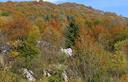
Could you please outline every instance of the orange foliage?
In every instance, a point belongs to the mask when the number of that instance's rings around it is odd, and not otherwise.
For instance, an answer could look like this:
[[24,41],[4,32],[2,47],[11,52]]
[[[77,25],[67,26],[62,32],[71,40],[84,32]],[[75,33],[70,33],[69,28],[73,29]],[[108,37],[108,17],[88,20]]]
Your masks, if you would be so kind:
[[116,82],[128,82],[128,75],[124,75]]
[[32,27],[31,23],[25,18],[23,17],[17,17],[19,18],[14,18],[8,22],[5,28],[3,28],[3,30],[5,34],[8,38],[8,39],[13,40],[27,36],[27,35]]

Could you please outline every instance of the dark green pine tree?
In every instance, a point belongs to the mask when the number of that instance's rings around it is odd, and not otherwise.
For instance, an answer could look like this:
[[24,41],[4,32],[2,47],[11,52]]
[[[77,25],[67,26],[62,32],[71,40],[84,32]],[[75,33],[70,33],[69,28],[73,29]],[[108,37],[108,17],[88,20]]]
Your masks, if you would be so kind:
[[65,31],[65,47],[68,48],[72,48],[75,44],[75,39],[77,38],[79,30],[79,26],[77,24],[76,25],[74,21],[71,21],[67,27]]

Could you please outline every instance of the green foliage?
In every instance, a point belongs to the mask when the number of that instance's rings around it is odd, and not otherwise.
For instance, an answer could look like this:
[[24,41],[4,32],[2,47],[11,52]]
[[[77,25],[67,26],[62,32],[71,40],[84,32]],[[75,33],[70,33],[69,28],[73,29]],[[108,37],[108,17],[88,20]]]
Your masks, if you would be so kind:
[[74,46],[75,44],[75,39],[77,38],[79,30],[79,26],[74,23],[76,22],[71,22],[70,21],[69,26],[67,26],[65,34],[65,38],[66,38],[65,44],[66,48],[69,48]]
[[110,74],[113,76],[119,77],[126,73],[127,71],[127,61],[124,55],[121,54],[117,52],[117,53],[110,56],[109,65],[110,65],[109,70]]
[[39,49],[36,47],[37,46],[31,43],[28,42],[30,41],[23,41],[20,45],[19,49],[18,50],[19,54],[20,52],[20,57],[24,57],[26,61],[26,64],[27,62],[29,66],[29,62],[35,57],[39,54]]
[[57,75],[53,76],[52,76],[48,78],[49,80],[49,82],[63,82],[59,76]]
[[0,82],[20,82],[21,78],[20,80],[20,77],[18,77],[13,73],[8,71],[2,70],[0,68]]
[[122,48],[126,45],[128,45],[128,39],[122,41],[118,41],[117,44],[116,42],[114,46],[116,51],[118,51],[122,50]]
[[0,12],[0,16],[9,16],[11,13],[7,11],[2,11],[4,12]]
[[66,62],[67,58],[68,58],[66,54],[59,54],[58,59],[59,63],[64,64]]

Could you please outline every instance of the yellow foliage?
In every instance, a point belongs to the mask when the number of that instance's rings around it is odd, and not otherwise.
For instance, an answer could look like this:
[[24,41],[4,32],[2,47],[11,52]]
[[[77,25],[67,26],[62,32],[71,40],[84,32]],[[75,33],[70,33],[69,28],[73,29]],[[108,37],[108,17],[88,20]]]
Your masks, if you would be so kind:
[[19,54],[19,52],[15,51],[11,51],[10,54],[12,57],[17,57]]
[[19,46],[21,41],[20,40],[16,40],[14,41],[10,41],[8,44],[16,48]]
[[16,81],[16,77],[14,76],[12,76],[14,75],[7,71],[0,70],[0,82],[12,82]]
[[71,79],[67,82],[84,82],[84,81],[77,79]]
[[3,28],[4,26],[7,22],[8,18],[6,17],[0,17],[0,28]]

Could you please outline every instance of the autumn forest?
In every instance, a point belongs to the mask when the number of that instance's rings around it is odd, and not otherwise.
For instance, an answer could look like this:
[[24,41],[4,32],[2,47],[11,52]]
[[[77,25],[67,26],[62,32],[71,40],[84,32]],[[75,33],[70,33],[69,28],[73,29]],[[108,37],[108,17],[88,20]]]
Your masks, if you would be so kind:
[[0,82],[128,82],[128,18],[121,16],[119,16],[114,13],[108,12],[104,12],[85,5],[74,3],[69,3],[55,4],[47,2],[13,2],[10,1],[6,2],[0,2]]

